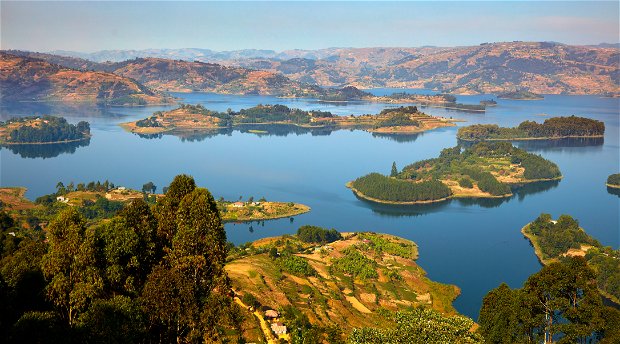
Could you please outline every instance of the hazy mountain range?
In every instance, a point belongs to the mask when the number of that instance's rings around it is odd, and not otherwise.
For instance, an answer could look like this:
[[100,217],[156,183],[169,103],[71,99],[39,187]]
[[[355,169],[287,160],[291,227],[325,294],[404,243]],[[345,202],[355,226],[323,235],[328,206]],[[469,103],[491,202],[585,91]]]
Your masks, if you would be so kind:
[[551,42],[507,42],[461,47],[377,48],[331,48],[315,50],[289,50],[280,52],[253,49],[219,52],[206,49],[192,49],[110,50],[86,54],[62,51],[54,51],[55,55],[78,57],[96,62],[111,61],[121,61],[138,57],[154,57],[178,60],[211,62],[229,66],[243,67],[279,73],[295,81],[323,86],[355,86],[360,88],[393,87],[427,88],[456,93],[493,93],[521,89],[525,89],[536,93],[553,94],[561,93],[584,94],[617,93],[620,85],[620,51],[617,44],[601,44],[597,46],[574,46]]

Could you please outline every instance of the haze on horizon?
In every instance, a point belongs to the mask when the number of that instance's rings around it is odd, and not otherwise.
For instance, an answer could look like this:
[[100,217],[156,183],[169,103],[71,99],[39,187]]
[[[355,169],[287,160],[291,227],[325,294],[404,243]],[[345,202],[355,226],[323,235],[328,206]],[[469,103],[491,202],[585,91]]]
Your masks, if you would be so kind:
[[602,2],[501,2],[361,2],[192,2],[60,2],[0,1],[1,25],[0,48],[40,51],[66,50],[84,52],[107,50],[203,48],[218,51],[250,49],[266,49],[278,51],[297,49],[311,50],[332,47],[400,47],[477,45],[484,42],[519,41],[553,41],[567,44],[584,45],[619,42],[619,5],[618,1]]

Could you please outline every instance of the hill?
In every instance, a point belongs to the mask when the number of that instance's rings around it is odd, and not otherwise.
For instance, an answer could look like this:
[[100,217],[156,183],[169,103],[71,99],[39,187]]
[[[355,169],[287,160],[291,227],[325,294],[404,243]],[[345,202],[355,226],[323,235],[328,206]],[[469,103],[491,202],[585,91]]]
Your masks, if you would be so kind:
[[285,325],[290,327],[293,310],[304,315],[313,326],[324,329],[336,327],[344,336],[357,327],[384,326],[390,323],[388,314],[393,311],[405,310],[417,306],[433,309],[451,317],[457,314],[451,304],[460,291],[456,286],[441,284],[427,279],[425,271],[414,262],[418,257],[417,245],[413,242],[386,234],[364,233],[343,233],[343,238],[329,243],[307,243],[298,235],[262,239],[236,248],[230,254],[226,269],[235,293],[243,300],[256,308],[279,310],[283,315]]
[[21,57],[4,52],[0,52],[0,90],[3,100],[14,101],[61,101],[94,102],[115,105],[143,105],[168,102],[167,98],[156,93],[135,81],[118,75],[104,72],[82,71],[65,67],[39,59],[28,57]]

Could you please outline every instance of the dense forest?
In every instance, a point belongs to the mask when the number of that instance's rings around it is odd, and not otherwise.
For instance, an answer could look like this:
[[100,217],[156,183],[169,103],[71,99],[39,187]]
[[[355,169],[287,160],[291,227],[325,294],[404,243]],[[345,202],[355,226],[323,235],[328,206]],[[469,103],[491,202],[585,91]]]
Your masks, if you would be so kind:
[[406,202],[429,201],[442,199],[451,196],[451,191],[447,186],[438,180],[431,180],[415,183],[408,181],[389,177],[376,173],[372,173],[354,180],[351,185],[365,196],[385,201],[394,202]]
[[0,127],[17,125],[16,129],[10,130],[9,137],[5,140],[9,143],[45,143],[81,140],[90,137],[90,127],[88,122],[81,121],[74,125],[67,122],[65,118],[52,116],[45,116],[43,117],[31,117],[15,118],[0,124]]
[[618,174],[613,174],[608,177],[606,183],[608,185],[620,187],[620,173]]
[[521,289],[512,289],[504,283],[489,292],[484,298],[478,321],[480,327],[479,331],[483,336],[486,343],[554,343],[601,343],[610,344],[620,342],[620,310],[603,305],[596,284],[596,273],[582,257],[572,257],[548,265],[529,277]]
[[540,100],[545,99],[543,95],[538,94],[524,90],[518,90],[516,91],[506,92],[498,94],[497,97],[501,99],[524,100]]
[[36,229],[19,228],[4,212],[0,217],[0,299],[3,306],[0,323],[0,337],[10,343],[55,342],[131,343],[166,342],[219,342],[237,328],[239,311],[229,295],[229,282],[223,269],[227,253],[226,235],[214,200],[208,190],[196,187],[193,178],[181,174],[174,179],[164,197],[153,208],[139,198],[128,204],[109,220],[90,225],[75,207],[67,207],[54,216],[46,228],[46,234]]
[[596,278],[598,287],[616,301],[620,300],[620,250],[615,250],[610,247],[603,247],[598,241],[587,234],[584,230],[580,228],[577,220],[568,215],[561,216],[554,222],[549,214],[541,214],[538,218],[529,224],[524,230],[527,235],[531,235],[538,246],[543,260],[554,259],[562,260],[569,249],[578,250],[584,250],[587,263],[596,273]]
[[305,225],[298,228],[297,236],[301,241],[309,243],[323,243],[321,244],[330,243],[342,239],[342,237],[339,232],[335,229],[326,229],[321,227],[309,225]]
[[500,140],[547,138],[586,137],[603,136],[605,131],[605,124],[600,121],[581,117],[572,116],[568,117],[554,117],[546,120],[541,124],[531,121],[523,121],[518,127],[512,128],[506,128],[493,124],[478,124],[459,128],[456,138],[467,141]]

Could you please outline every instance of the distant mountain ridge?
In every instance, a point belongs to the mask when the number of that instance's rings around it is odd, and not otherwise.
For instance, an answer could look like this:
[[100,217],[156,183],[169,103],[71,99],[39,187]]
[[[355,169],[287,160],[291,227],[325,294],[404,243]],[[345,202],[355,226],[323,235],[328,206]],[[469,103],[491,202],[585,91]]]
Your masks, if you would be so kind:
[[281,74],[295,81],[323,86],[355,86],[361,88],[392,87],[401,88],[426,88],[462,94],[507,92],[521,89],[542,94],[620,94],[620,50],[616,44],[601,44],[597,46],[575,46],[552,42],[501,42],[497,43],[486,43],[476,46],[455,47],[381,48],[330,48],[314,50],[288,50],[280,52],[253,49],[221,52],[217,52],[207,49],[163,49],[104,51],[88,54],[56,51],[57,54],[86,58],[95,61],[117,61],[144,56],[206,62],[216,62],[224,65],[264,70]]
[[103,103],[113,105],[143,105],[170,102],[169,98],[153,91],[132,79],[106,72],[78,70],[69,68],[40,59],[30,57],[13,55],[5,52],[0,52],[0,94],[3,101],[66,101]]

